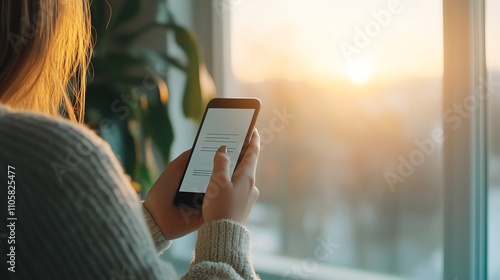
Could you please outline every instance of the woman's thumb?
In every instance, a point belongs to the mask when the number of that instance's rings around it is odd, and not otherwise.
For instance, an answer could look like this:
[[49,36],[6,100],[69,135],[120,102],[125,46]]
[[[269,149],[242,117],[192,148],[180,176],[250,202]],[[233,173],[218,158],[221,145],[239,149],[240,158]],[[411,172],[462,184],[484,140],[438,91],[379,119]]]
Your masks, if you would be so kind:
[[231,161],[229,156],[227,152],[227,147],[225,146],[221,146],[217,151],[214,158],[214,165],[212,175],[212,180],[213,180],[218,184],[224,184],[230,182],[229,174]]

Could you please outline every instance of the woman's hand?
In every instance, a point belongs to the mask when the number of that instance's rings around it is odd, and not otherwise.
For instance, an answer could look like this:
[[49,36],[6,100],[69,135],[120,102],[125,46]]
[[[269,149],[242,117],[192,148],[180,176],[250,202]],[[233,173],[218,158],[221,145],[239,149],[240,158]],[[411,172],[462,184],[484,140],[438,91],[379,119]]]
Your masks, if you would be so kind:
[[229,175],[231,161],[227,152],[227,148],[223,146],[216,153],[214,160],[214,166],[212,174],[204,199],[202,209],[204,222],[221,219],[229,219],[245,225],[251,210],[259,195],[259,191],[255,186],[255,176],[258,159],[260,151],[260,136],[255,128],[250,143],[240,163],[237,167],[231,179]]
[[183,236],[198,229],[202,223],[220,219],[230,219],[245,225],[252,208],[259,195],[259,191],[255,186],[255,174],[260,148],[260,136],[255,129],[249,146],[242,160],[236,169],[231,180],[229,176],[230,160],[225,147],[221,147],[216,153],[214,160],[214,167],[204,200],[202,208],[203,214],[199,210],[188,208],[180,208],[174,205],[173,201],[189,157],[190,151],[186,151],[168,165],[153,186],[147,195],[144,205],[149,211],[166,238],[170,240]]
[[182,208],[178,208],[173,202],[175,196],[183,173],[186,167],[189,157],[190,151],[186,151],[168,165],[153,186],[147,195],[144,205],[149,211],[161,230],[166,239],[171,240],[185,235],[198,229],[203,222],[203,218],[199,210]]

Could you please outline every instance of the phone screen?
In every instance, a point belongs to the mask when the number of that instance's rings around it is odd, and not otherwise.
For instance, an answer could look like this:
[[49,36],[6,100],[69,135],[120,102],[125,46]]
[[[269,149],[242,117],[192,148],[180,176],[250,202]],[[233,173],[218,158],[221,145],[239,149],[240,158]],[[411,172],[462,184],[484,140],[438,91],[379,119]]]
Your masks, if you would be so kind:
[[228,153],[231,159],[230,178],[234,170],[251,124],[255,109],[249,108],[208,108],[202,125],[195,143],[189,163],[179,190],[180,192],[201,193],[205,193],[212,173],[214,156],[219,147],[223,145],[227,146]]

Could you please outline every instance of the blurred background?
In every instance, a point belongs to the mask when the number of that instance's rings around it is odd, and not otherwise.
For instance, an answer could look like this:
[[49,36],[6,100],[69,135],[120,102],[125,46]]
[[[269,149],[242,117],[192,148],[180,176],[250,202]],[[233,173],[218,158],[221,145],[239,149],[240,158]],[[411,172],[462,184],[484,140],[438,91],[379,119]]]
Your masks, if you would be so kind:
[[[443,279],[443,199],[445,195],[443,180],[443,121],[450,121],[460,113],[453,108],[443,108],[443,5],[441,1],[341,0],[203,0],[170,0],[158,6],[168,9],[180,24],[193,30],[200,41],[201,52],[217,89],[216,96],[231,97],[253,96],[261,99],[263,106],[257,126],[263,140],[257,180],[260,196],[248,224],[252,236],[255,268],[263,279],[415,279]],[[493,93],[489,99],[489,229],[488,251],[490,279],[500,279],[500,219],[496,216],[500,211],[500,132],[497,122],[500,118],[500,1],[486,0],[486,50],[489,87]],[[181,92],[185,81],[182,71],[171,69],[165,75],[170,94],[168,107],[175,137],[172,144],[171,158],[190,148],[197,128],[197,121],[183,117]],[[174,263],[180,273],[186,270],[192,256],[196,235],[191,234],[176,241],[162,257]],[[173,54],[182,53],[172,37],[166,36],[166,48]]]

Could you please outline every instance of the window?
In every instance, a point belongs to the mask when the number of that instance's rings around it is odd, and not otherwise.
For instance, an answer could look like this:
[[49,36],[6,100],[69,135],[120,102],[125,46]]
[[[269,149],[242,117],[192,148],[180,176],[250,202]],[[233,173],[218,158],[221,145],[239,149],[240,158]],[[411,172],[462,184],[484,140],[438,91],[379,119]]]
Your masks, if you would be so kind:
[[258,180],[261,196],[250,223],[256,259],[266,256],[282,256],[299,260],[298,265],[285,267],[281,275],[292,279],[307,278],[315,274],[314,268],[324,264],[416,279],[442,279],[443,189],[441,158],[442,144],[442,73],[443,69],[442,4],[438,1],[324,1],[246,0],[231,8],[231,59],[234,78],[231,92],[238,96],[256,96],[262,100],[263,108],[258,125],[262,138],[263,150],[259,165]]

